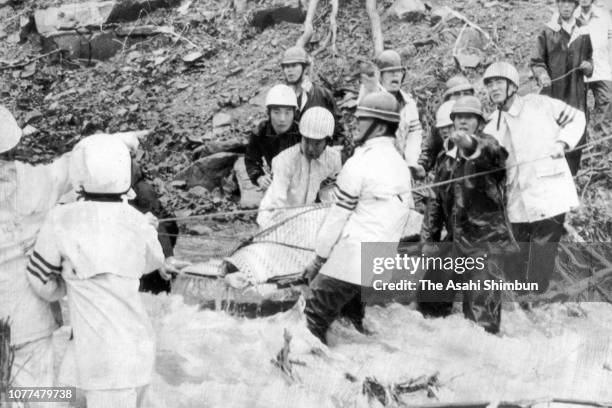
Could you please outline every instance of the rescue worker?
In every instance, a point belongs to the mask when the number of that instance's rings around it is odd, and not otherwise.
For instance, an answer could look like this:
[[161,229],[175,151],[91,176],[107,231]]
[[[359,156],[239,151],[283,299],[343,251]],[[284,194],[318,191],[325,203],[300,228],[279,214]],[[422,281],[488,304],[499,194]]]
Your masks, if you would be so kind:
[[334,129],[334,119],[332,114],[326,109],[319,107],[312,107],[303,114],[299,124],[301,143],[295,145],[278,154],[272,161],[272,169],[273,179],[260,204],[260,211],[256,220],[263,229],[291,213],[291,210],[285,210],[269,211],[268,209],[309,204],[313,203],[318,199],[322,201],[318,194],[322,185],[333,183],[342,166],[340,151],[327,145],[328,139],[332,137]]
[[[404,158],[414,177],[421,177],[425,175],[419,174],[420,168],[418,161],[421,152],[422,136],[422,127],[419,118],[417,103],[411,95],[401,89],[406,70],[402,65],[401,56],[395,50],[383,50],[375,59],[375,63],[377,67],[380,80],[378,86],[378,90],[385,91],[393,95],[400,107],[400,121],[396,138],[396,145],[400,153]],[[366,89],[371,88],[364,85],[360,90],[360,94],[357,102],[361,101],[366,94]]]
[[588,30],[593,50],[593,72],[591,76],[584,78],[588,90],[592,91],[594,98],[594,129],[599,132],[603,132],[607,135],[612,133],[612,19],[606,9],[593,0],[580,0],[580,7],[575,10],[574,17]]
[[465,76],[461,75],[455,75],[447,80],[445,84],[446,89],[443,95],[443,101],[447,101],[451,100],[454,101],[464,96],[474,95],[475,91],[474,87]]
[[280,63],[286,84],[292,88],[296,94],[298,102],[298,121],[300,115],[312,107],[318,106],[326,109],[333,114],[335,122],[334,133],[332,138],[335,144],[339,145],[345,143],[345,138],[343,126],[340,120],[341,116],[337,108],[336,102],[332,93],[329,89],[314,83],[309,79],[307,71],[311,63],[310,58],[304,48],[298,46],[294,46],[289,48],[284,52]]
[[[433,126],[429,134],[423,141],[421,148],[421,153],[418,161],[419,167],[415,174],[424,177],[432,168],[439,153],[443,147],[443,141],[445,137],[439,134],[439,126]],[[450,101],[454,101],[463,96],[475,95],[475,91],[474,87],[467,78],[461,75],[456,75],[446,81],[446,89],[443,95],[444,102]]]
[[410,189],[411,179],[409,170],[394,146],[394,137],[400,120],[398,103],[388,92],[375,92],[364,97],[357,108],[358,130],[355,141],[358,145],[353,156],[344,164],[336,183],[336,200],[318,233],[316,249],[316,257],[304,272],[304,276],[310,283],[311,294],[306,301],[305,313],[309,330],[325,344],[328,327],[339,316],[347,317],[359,331],[364,332],[363,322],[365,307],[361,299],[362,284],[360,258],[362,242],[398,242],[408,218],[412,200]]
[[[11,330],[11,342],[15,349],[15,357],[13,367],[14,380],[13,387],[53,386],[53,356],[52,333],[57,328],[61,313],[56,314],[57,320],[49,303],[38,296],[28,284],[26,269],[29,254],[33,246],[37,234],[48,211],[59,201],[61,197],[72,189],[69,173],[70,153],[64,155],[49,164],[33,166],[14,159],[14,155],[22,136],[22,132],[14,118],[6,108],[0,106],[0,319],[10,318]],[[134,131],[117,135],[129,148],[135,150],[139,142]],[[54,311],[60,310],[57,303]]]
[[295,92],[288,85],[278,84],[271,88],[267,93],[265,103],[268,115],[268,119],[259,124],[256,131],[250,136],[245,155],[245,166],[249,177],[252,183],[265,190],[270,186],[272,179],[269,168],[274,157],[283,150],[294,145],[300,141],[298,126],[296,121],[298,106]]
[[492,114],[484,132],[493,135],[508,152],[506,189],[507,211],[513,234],[521,249],[520,255],[510,257],[506,270],[510,279],[538,283],[539,292],[546,292],[554,269],[558,243],[564,232],[565,213],[579,204],[576,188],[564,154],[569,149],[574,149],[584,132],[586,121],[583,112],[559,100],[543,95],[529,94],[523,97],[517,95],[519,84],[519,74],[515,67],[506,62],[498,62],[490,65],[484,73],[483,80],[491,101],[497,108]]
[[54,208],[48,214],[42,226],[27,267],[27,278],[35,292],[45,301],[55,301],[67,295],[73,337],[65,357],[76,359],[77,387],[84,390],[88,408],[104,407],[135,408],[137,403],[137,389],[149,383],[153,372],[155,352],[153,328],[138,292],[139,279],[142,275],[164,266],[164,255],[154,226],[147,217],[129,205],[123,196],[129,191],[131,182],[130,168],[131,162],[128,148],[120,141],[107,135],[93,135],[86,140],[81,154],[83,173],[80,182],[80,198],[75,202]]
[[[501,317],[501,292],[484,289],[484,280],[503,277],[504,254],[518,249],[511,236],[509,225],[506,221],[503,193],[507,152],[493,137],[482,132],[485,122],[480,100],[474,96],[463,96],[455,102],[445,102],[441,108],[440,116],[447,114],[448,104],[452,104],[449,118],[440,117],[438,124],[445,125],[451,120],[455,127],[451,132],[443,131],[444,143],[443,151],[437,157],[434,169],[434,183],[443,182],[457,178],[468,177],[455,182],[435,187],[434,196],[428,198],[421,237],[425,244],[422,252],[429,256],[471,259],[475,260],[480,257],[483,267],[469,270],[448,270],[439,265],[426,271],[423,279],[443,283],[444,289],[449,281],[467,283],[480,281],[480,290],[463,290],[463,312],[465,317],[475,322],[491,333],[499,332]],[[441,316],[450,314],[456,290],[431,291],[419,290],[417,297],[418,305],[424,315]],[[500,169],[492,173],[469,178],[469,176],[492,169]],[[444,226],[447,234],[440,244],[441,232]]]
[[[530,63],[535,77],[542,88],[542,94],[558,99],[578,109],[586,115],[587,111],[587,105],[585,77],[591,77],[593,72],[592,55],[592,46],[588,31],[581,21],[574,17],[574,12],[578,4],[578,0],[557,0],[558,13],[554,14],[552,18],[538,35],[532,58]],[[567,159],[572,175],[576,174],[580,166],[581,149],[568,154]],[[585,144],[587,137],[586,128],[578,144]]]

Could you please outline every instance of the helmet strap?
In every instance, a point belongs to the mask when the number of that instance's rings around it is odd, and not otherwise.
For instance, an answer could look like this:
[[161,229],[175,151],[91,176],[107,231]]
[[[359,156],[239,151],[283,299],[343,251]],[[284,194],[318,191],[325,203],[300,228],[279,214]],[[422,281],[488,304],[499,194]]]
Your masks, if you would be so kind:
[[363,136],[355,143],[358,146],[363,145],[370,137],[380,122],[378,120],[374,119],[370,125],[367,129]]

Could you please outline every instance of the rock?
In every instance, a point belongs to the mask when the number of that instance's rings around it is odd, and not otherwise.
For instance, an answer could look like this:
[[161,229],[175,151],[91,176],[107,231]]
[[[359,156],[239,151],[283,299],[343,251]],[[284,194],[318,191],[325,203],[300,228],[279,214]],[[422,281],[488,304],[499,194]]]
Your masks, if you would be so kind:
[[142,89],[138,88],[136,88],[128,98],[128,100],[132,101],[132,102],[144,99],[146,98],[146,94]]
[[159,8],[179,6],[181,0],[116,0],[114,1],[92,1],[79,3],[67,4],[57,7],[51,7],[44,9],[39,9],[34,12],[34,18],[38,34],[44,35],[62,30],[69,30],[81,27],[98,27],[105,24],[137,20],[142,13],[148,13]]
[[60,109],[60,105],[58,101],[54,102],[47,108],[49,112],[54,113],[59,111]]
[[34,61],[24,67],[22,72],[21,73],[20,78],[25,79],[32,77],[36,72],[36,61]]
[[261,107],[265,107],[265,98],[267,93],[271,87],[265,87],[260,90],[256,95],[249,100],[249,104]]
[[22,130],[23,135],[26,136],[31,136],[36,134],[40,131],[36,128],[30,125],[26,125]]
[[232,170],[235,162],[241,155],[234,153],[220,152],[203,158],[198,160],[186,169],[180,172],[176,175],[175,180],[182,180],[186,182],[186,187],[189,188],[196,186],[202,186],[211,191],[217,188],[222,188],[224,178],[228,176]]
[[31,111],[27,113],[24,119],[24,125],[26,125],[39,119],[43,116],[41,112],[35,109],[36,110]]
[[211,141],[202,146],[201,146],[194,150],[194,159],[198,159],[204,157],[217,153],[222,152],[243,153],[246,149],[247,144],[245,141],[234,139],[229,140],[215,141]]
[[[86,43],[85,55],[87,59],[92,59],[101,61],[109,59],[123,48],[123,43],[113,31],[105,31],[103,32],[95,33],[90,38],[88,43]],[[84,55],[82,51],[80,55]]]
[[209,193],[207,189],[202,186],[198,185],[189,189],[188,194],[193,196],[196,197],[205,197],[209,195]]
[[76,3],[36,10],[32,21],[42,38],[43,52],[49,52],[56,49],[67,50],[69,57],[85,59],[105,60],[114,55],[125,46],[133,44],[118,37],[122,36],[143,36],[155,34],[171,29],[170,27],[147,25],[132,27],[119,27],[115,30],[101,30],[100,27],[113,23],[136,20],[141,13],[153,11],[158,8],[178,5],[179,0],[115,0],[109,1]]
[[198,51],[194,51],[187,54],[182,58],[183,62],[187,63],[188,64],[192,64],[201,59],[204,57],[204,54]]
[[232,122],[232,118],[230,114],[221,112],[214,115],[212,121],[213,128],[219,128],[225,126],[230,126]]
[[464,27],[457,39],[455,45],[453,52],[453,56],[458,64],[461,68],[473,68],[477,67],[486,55],[485,50],[489,43],[489,42],[482,32],[472,27]]
[[426,15],[426,8],[421,0],[396,0],[390,9],[399,19],[410,22],[414,22],[422,20]]
[[454,12],[453,11],[450,7],[446,6],[442,6],[433,10],[431,14],[430,21],[431,19],[431,24],[434,25],[440,22],[440,21],[444,21],[448,20],[452,16]]
[[260,188],[251,182],[246,171],[244,157],[240,157],[234,164],[234,169],[240,192],[240,208],[258,208],[264,193]]
[[181,188],[186,186],[186,182],[183,180],[175,180],[170,183],[171,187],[176,188]]
[[282,22],[296,23],[300,24],[305,21],[306,11],[302,6],[301,2],[293,0],[287,0],[278,2],[266,7],[256,9],[251,12],[248,18],[249,24],[262,30],[266,28]]

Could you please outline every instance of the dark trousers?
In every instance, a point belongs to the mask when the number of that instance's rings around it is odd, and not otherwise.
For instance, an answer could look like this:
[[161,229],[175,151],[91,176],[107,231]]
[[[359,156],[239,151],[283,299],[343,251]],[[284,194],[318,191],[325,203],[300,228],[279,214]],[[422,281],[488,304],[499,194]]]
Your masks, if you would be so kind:
[[520,250],[519,254],[508,257],[505,269],[508,280],[518,280],[522,282],[538,283],[538,293],[544,293],[548,288],[555,266],[559,241],[565,231],[563,225],[565,218],[565,214],[561,214],[554,217],[531,223],[515,223],[511,224],[515,240],[519,243]]
[[593,119],[595,124],[594,128],[597,132],[601,132],[606,136],[612,133],[612,81],[603,81],[587,82],[588,89],[593,92],[595,103],[593,114]]
[[[451,280],[455,283],[480,282],[480,289],[468,290],[462,290],[463,298],[462,310],[465,318],[473,321],[490,333],[498,333],[501,325],[501,292],[485,289],[485,280],[494,279],[492,280],[502,279],[504,262],[501,256],[488,254],[485,269],[475,269],[459,274],[452,270],[434,268],[427,270],[422,279],[442,284],[445,289],[447,284]],[[435,317],[442,317],[450,315],[452,311],[453,301],[458,291],[452,290],[422,290],[420,286],[417,295],[417,302],[418,308],[424,316]],[[454,258],[466,255],[452,254]],[[439,254],[440,257],[445,257],[450,255]]]
[[[565,156],[568,163],[569,168],[573,177],[576,175],[580,167],[580,162],[583,150],[579,149],[566,154]],[[584,133],[577,145],[576,148],[581,146],[586,143],[588,134],[586,128]]]
[[340,317],[346,317],[354,324],[357,330],[363,332],[363,319],[365,315],[365,305],[362,301],[361,296],[362,287],[358,285],[345,282],[319,273],[310,284],[310,294],[306,300],[305,313],[307,320],[308,329],[325,344],[327,344],[326,333],[333,321]]

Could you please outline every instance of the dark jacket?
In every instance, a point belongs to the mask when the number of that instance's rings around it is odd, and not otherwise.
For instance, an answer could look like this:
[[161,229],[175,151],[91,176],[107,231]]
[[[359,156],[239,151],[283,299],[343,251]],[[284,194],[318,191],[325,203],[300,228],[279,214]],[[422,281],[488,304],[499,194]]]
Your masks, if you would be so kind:
[[446,148],[440,152],[436,160],[434,171],[435,178],[434,183],[445,181],[497,168],[502,170],[487,174],[461,180],[434,188],[434,196],[428,199],[422,231],[422,239],[426,242],[440,242],[442,227],[446,228],[447,234],[444,241],[454,243],[460,251],[467,254],[476,251],[498,252],[514,248],[515,243],[511,237],[509,225],[506,217],[503,193],[505,176],[505,163],[508,153],[492,136],[481,134],[476,136],[476,157],[472,159],[463,158],[459,153],[455,158]]
[[345,137],[344,128],[342,122],[342,116],[337,107],[335,99],[331,91],[328,89],[310,82],[310,88],[307,92],[306,104],[302,107],[301,98],[298,98],[298,104],[301,108],[296,121],[299,122],[299,118],[303,112],[312,107],[317,106],[322,107],[330,111],[334,116],[335,122],[335,126],[333,138],[333,143],[338,145],[344,143]]
[[576,20],[576,26],[571,35],[561,28],[561,19],[553,15],[553,18],[538,35],[530,65],[537,79],[547,74],[553,82],[550,87],[542,89],[542,94],[558,99],[586,113],[586,89],[584,78],[585,73],[580,70],[575,71],[565,77],[562,77],[573,69],[579,67],[584,60],[592,63],[592,47],[589,35],[580,20]]
[[432,127],[430,133],[424,139],[422,143],[421,149],[421,153],[418,160],[418,164],[422,166],[427,173],[431,170],[435,163],[438,155],[443,148],[443,141],[436,127]]
[[[148,182],[137,163],[132,162],[132,188],[136,195],[135,199],[130,201],[131,205],[138,210],[143,213],[151,212],[156,218],[171,218],[173,215],[166,211],[159,200],[153,186]],[[158,228],[158,238],[162,247],[165,257],[173,256],[173,250],[176,244],[178,231],[178,224],[174,221],[168,222],[160,222]]]
[[255,131],[250,136],[245,155],[245,165],[247,173],[252,183],[257,185],[257,179],[261,176],[265,174],[264,167],[264,158],[270,168],[272,163],[272,159],[279,153],[287,148],[292,146],[299,142],[301,138],[299,131],[297,122],[294,122],[286,133],[280,136],[276,134],[269,120],[265,120],[260,123]]

